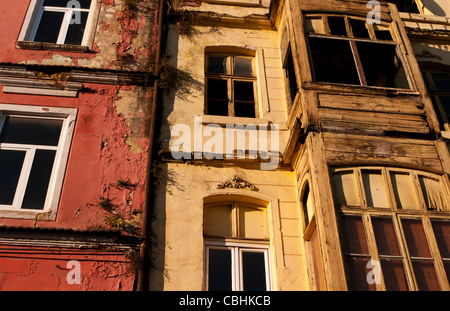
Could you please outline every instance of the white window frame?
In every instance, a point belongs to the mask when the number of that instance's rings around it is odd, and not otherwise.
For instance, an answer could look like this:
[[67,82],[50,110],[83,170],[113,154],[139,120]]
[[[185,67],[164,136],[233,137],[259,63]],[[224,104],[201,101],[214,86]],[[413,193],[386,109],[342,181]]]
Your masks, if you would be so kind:
[[242,254],[244,252],[256,252],[264,254],[265,264],[266,288],[267,292],[271,290],[270,256],[269,245],[267,244],[245,243],[221,241],[205,241],[205,290],[208,290],[209,286],[208,282],[209,280],[209,250],[212,249],[231,250],[231,261],[232,291],[244,291],[243,277]]
[[31,0],[30,6],[25,19],[18,41],[30,41],[34,42],[35,37],[44,11],[63,12],[65,13],[64,17],[56,44],[63,45],[66,37],[71,17],[73,11],[89,12],[82,41],[80,45],[83,46],[88,46],[92,45],[93,38],[94,26],[96,23],[98,14],[93,14],[99,11],[100,5],[99,0],[92,0],[91,5],[89,9],[82,9],[55,7],[48,6],[44,7],[43,4],[44,0]]
[[[0,149],[11,150],[22,150],[26,152],[16,191],[12,205],[0,205],[0,217],[9,218],[34,219],[41,213],[42,220],[55,220],[60,196],[71,143],[78,109],[74,108],[62,108],[35,106],[16,105],[4,104],[0,104],[0,133],[6,116],[15,116],[39,118],[52,119],[59,119],[63,121],[58,146],[46,146],[8,143],[0,143]],[[56,150],[55,158],[45,201],[44,208],[39,210],[21,209],[21,206],[30,174],[33,161],[36,150]]]

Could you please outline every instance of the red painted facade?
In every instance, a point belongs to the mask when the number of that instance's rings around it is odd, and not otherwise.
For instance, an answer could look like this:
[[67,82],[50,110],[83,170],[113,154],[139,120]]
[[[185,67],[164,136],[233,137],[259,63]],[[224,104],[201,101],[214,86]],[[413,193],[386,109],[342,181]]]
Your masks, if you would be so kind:
[[[42,1],[22,0],[12,1],[0,0],[0,26],[4,30],[0,40],[0,104],[48,107],[77,108],[77,111],[55,219],[48,219],[39,215],[32,219],[0,217],[0,290],[134,290],[139,282],[141,243],[145,237],[147,173],[147,164],[151,146],[152,120],[156,76],[153,70],[158,53],[159,5],[156,1],[140,1],[138,7],[128,8],[123,1],[100,1],[95,11],[98,17],[92,27],[92,40],[87,51],[80,51],[73,47],[44,45],[38,49],[18,45],[19,38],[31,5],[39,5]],[[80,85],[75,98],[49,94],[29,94],[25,92],[5,92],[5,81],[19,79],[26,85],[27,81],[52,83],[56,82],[64,88],[70,82]],[[71,282],[66,278],[78,272],[79,282]],[[79,263],[79,271],[74,267],[66,266],[73,260]]]

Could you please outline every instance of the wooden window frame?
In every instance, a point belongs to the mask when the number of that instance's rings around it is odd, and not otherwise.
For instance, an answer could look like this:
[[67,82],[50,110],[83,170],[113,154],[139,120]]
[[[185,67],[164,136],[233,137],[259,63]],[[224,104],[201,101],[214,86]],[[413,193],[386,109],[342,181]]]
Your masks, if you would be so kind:
[[[448,202],[448,179],[438,175],[420,171],[396,168],[378,167],[354,167],[350,168],[333,168],[331,173],[353,172],[356,181],[357,191],[360,198],[360,206],[353,206],[341,205],[335,204],[339,214],[345,216],[354,216],[361,217],[371,260],[376,260],[380,263],[380,259],[390,257],[379,254],[372,222],[373,217],[388,218],[392,221],[395,231],[401,256],[396,256],[402,260],[406,280],[409,290],[419,290],[412,266],[412,260],[417,259],[410,257],[402,223],[402,219],[413,219],[421,221],[432,257],[428,258],[424,258],[424,260],[433,260],[434,266],[441,290],[450,290],[449,280],[444,267],[444,262],[449,262],[449,258],[443,258],[439,250],[432,224],[434,220],[450,221],[450,215],[449,210],[445,211],[435,211],[427,210],[422,198],[419,210],[411,209],[397,209],[389,176],[390,172],[395,172],[407,174],[411,174],[414,180],[416,192],[422,189],[417,179],[421,175],[429,178],[440,179],[441,192],[443,191],[446,202]],[[364,187],[361,175],[361,170],[380,170],[382,173],[383,181],[388,188],[388,200],[391,204],[389,208],[378,208],[368,207],[363,194]],[[381,277],[381,283],[375,285],[377,290],[386,290],[386,285],[383,277]],[[343,250],[344,262],[346,256],[360,256],[357,254],[350,254]]]
[[[445,206],[450,206],[449,193],[449,179],[444,175],[439,175],[422,171],[389,167],[366,166],[362,167],[333,168],[331,174],[338,173],[353,172],[355,178],[360,205],[358,206],[338,206],[337,201],[336,204],[339,208],[350,208],[380,210],[407,211],[418,214],[430,213],[434,213],[438,214],[443,213],[448,213],[450,209],[446,211],[431,211],[427,210],[425,200],[422,193],[422,189],[419,182],[419,178],[422,176],[431,179],[440,181],[439,182],[440,189],[443,194],[444,202]],[[382,176],[383,183],[387,192],[387,198],[389,207],[385,208],[369,207],[367,201],[362,178],[362,172],[366,170],[369,171],[380,171]],[[415,195],[419,205],[419,209],[401,209],[397,208],[393,187],[390,178],[390,173],[408,174],[411,176]]]
[[[241,53],[213,52],[207,52],[205,55],[205,103],[205,114],[208,115],[208,79],[223,80],[227,81],[227,103],[228,115],[222,117],[235,117],[234,83],[235,81],[242,82],[251,82],[253,85],[253,102],[255,113],[255,118],[259,118],[259,111],[257,86],[256,65],[255,56]],[[228,67],[230,72],[226,74],[213,73],[209,73],[207,69],[209,56],[221,56],[226,57]],[[242,57],[251,59],[252,71],[252,76],[234,75],[233,60],[236,57]]]
[[433,101],[436,111],[441,118],[442,126],[445,131],[450,131],[450,117],[446,114],[442,103],[440,97],[450,97],[450,92],[440,91],[437,90],[432,74],[436,73],[441,74],[447,74],[450,78],[450,74],[446,71],[435,70],[429,69],[422,69],[422,73],[426,79],[428,90],[429,95]]
[[[77,111],[77,108],[62,108],[31,106],[0,104],[0,133],[6,116],[28,117],[46,119],[57,119],[63,121],[59,141],[57,146],[48,146],[8,143],[0,143],[0,149],[25,151],[26,154],[12,205],[0,205],[0,217],[11,218],[35,219],[38,214],[43,214],[42,220],[55,220],[66,167],[74,128]],[[23,198],[29,178],[34,155],[37,150],[56,150],[55,158],[43,209],[35,210],[25,209],[21,209]]]
[[[366,19],[354,16],[335,14],[322,14],[308,13],[310,14],[305,14],[304,19],[320,19],[323,24],[324,34],[307,33],[305,30],[305,35],[307,43],[309,59],[313,80],[317,83],[333,84],[358,86],[382,89],[389,89],[401,91],[413,91],[413,85],[411,78],[411,74],[406,63],[406,58],[397,39],[392,29],[391,24],[384,22],[377,26],[388,28],[393,39],[391,40],[378,39],[374,29],[374,25],[366,22]],[[313,64],[312,52],[309,46],[309,38],[319,38],[341,40],[349,42],[357,71],[360,84],[350,84],[334,82],[327,82],[317,81],[315,71]],[[408,84],[408,88],[383,87],[379,86],[368,85],[362,62],[355,42],[364,42],[395,46],[396,55],[401,63],[403,67]],[[343,36],[330,34],[331,32],[328,20],[329,17],[340,17],[344,18],[347,35]],[[365,21],[369,36],[369,38],[360,38],[353,35],[350,19]]]

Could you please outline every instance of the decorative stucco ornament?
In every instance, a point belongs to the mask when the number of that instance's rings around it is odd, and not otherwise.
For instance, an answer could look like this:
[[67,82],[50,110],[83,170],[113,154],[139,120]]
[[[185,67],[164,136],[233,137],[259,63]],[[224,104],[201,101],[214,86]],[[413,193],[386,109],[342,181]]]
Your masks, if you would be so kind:
[[241,189],[247,189],[253,191],[258,191],[259,189],[254,185],[248,182],[237,176],[234,176],[229,180],[222,183],[217,184],[216,187],[218,189],[232,188]]

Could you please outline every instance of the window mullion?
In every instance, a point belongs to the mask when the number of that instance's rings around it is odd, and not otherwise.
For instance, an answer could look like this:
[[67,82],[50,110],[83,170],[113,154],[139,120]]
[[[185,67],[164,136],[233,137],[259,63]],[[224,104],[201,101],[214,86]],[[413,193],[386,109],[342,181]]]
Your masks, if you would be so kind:
[[364,72],[362,64],[359,53],[357,48],[356,43],[354,40],[349,40],[353,54],[353,57],[355,62],[359,77],[361,85],[366,86],[367,86],[367,81]]
[[235,116],[234,101],[234,79],[230,78],[227,79],[228,87],[228,115],[231,116]]
[[432,226],[431,220],[427,216],[423,222],[425,233],[427,237],[430,250],[438,278],[442,288],[442,290],[449,291],[450,289],[449,281],[447,280],[446,273],[436,239]]
[[61,27],[57,41],[57,44],[64,44],[65,42],[66,37],[70,22],[73,12],[72,10],[66,10],[64,16],[61,26]]
[[12,206],[16,209],[20,209],[22,205],[23,200],[27,186],[29,177],[31,172],[33,162],[36,151],[36,148],[31,148],[26,151],[26,153],[18,182]]
[[243,278],[242,274],[243,274],[242,268],[241,251],[239,247],[233,247],[233,263],[234,265],[232,274],[234,279],[233,283],[234,287],[233,290],[236,291],[241,291],[243,286]]
[[[381,265],[381,261],[379,256],[372,224],[371,217],[368,213],[367,215],[363,215],[363,222],[367,238],[367,241],[370,255],[372,260],[374,260],[378,263],[380,267],[379,271],[381,271],[381,275],[379,276],[375,275],[376,278],[380,277],[380,284],[375,283],[377,291],[385,291],[386,289],[382,270]],[[376,272],[378,270],[375,270],[375,274]]]

